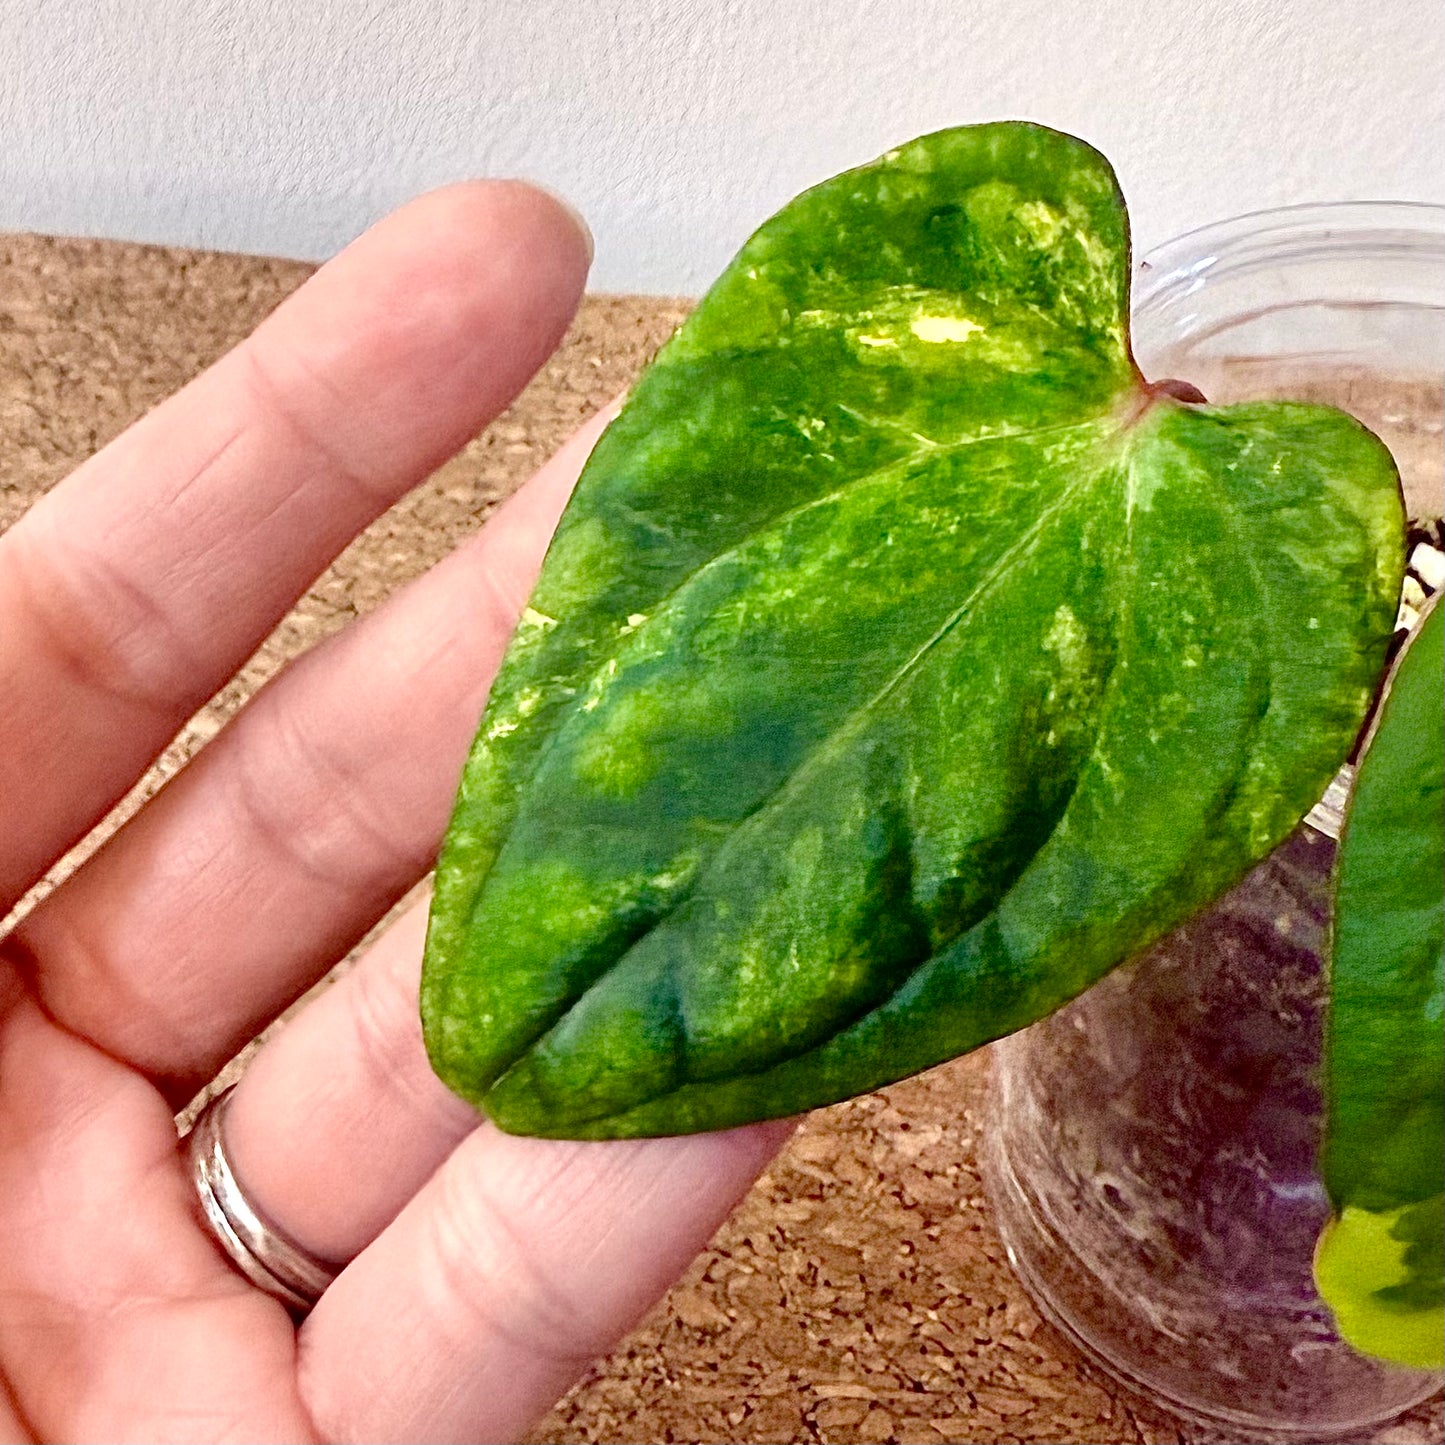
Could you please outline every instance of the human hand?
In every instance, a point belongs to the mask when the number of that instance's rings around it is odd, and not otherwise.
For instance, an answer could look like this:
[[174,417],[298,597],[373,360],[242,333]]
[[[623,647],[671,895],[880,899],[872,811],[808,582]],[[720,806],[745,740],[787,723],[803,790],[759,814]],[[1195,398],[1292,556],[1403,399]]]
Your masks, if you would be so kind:
[[[683,1269],[786,1135],[787,1125],[626,1144],[569,1144],[504,1137],[435,1080],[423,1051],[415,1001],[424,911],[410,913],[262,1049],[228,1105],[226,1149],[249,1199],[308,1252],[347,1266],[302,1325],[235,1271],[201,1223],[172,1112],[353,945],[431,863],[483,698],[599,420],[587,425],[471,542],[387,603],[283,672],[177,778],[0,943],[0,1438],[192,1440],[510,1439],[525,1431],[599,1351],[607,1349]],[[86,463],[0,539],[0,915],[120,798],[191,713],[220,687],[345,542],[500,411],[557,344],[580,297],[588,261],[585,236],[557,203],[523,185],[476,183],[433,193],[381,223],[323,269],[236,350]]]

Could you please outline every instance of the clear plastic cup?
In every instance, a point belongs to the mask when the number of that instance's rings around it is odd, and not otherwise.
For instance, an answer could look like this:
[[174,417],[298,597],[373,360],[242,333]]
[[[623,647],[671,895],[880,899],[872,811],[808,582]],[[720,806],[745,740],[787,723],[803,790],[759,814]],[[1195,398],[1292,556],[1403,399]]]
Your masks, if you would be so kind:
[[[1322,1128],[1321,1060],[1333,854],[1348,771],[1294,835],[1222,900],[1055,1015],[994,1045],[994,1101],[982,1159],[998,1225],[1013,1265],[1045,1314],[1115,1377],[1229,1438],[1253,1441],[1357,1439],[1438,1390],[1440,1376],[1376,1363],[1343,1344],[1312,1284],[1313,1245],[1330,1209],[1316,1165]],[[1386,440],[1402,469],[1411,518],[1439,517],[1442,499],[1442,411],[1445,407],[1445,206],[1377,203],[1299,207],[1241,217],[1195,231],[1144,256],[1135,279],[1135,350],[1146,378],[1189,380],[1212,402],[1279,397],[1327,401],[1351,411]]]

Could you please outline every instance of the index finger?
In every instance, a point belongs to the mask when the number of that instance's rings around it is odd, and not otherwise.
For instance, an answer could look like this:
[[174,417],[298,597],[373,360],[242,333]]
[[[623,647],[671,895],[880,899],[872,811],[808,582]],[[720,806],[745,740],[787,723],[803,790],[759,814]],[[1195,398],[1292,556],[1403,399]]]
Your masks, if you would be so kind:
[[456,450],[511,400],[559,342],[580,298],[591,249],[582,227],[560,202],[519,182],[456,185],[416,200],[373,228],[314,276],[242,345],[84,464],[0,539],[0,913],[118,800],[184,721],[243,662],[314,576],[360,529]]

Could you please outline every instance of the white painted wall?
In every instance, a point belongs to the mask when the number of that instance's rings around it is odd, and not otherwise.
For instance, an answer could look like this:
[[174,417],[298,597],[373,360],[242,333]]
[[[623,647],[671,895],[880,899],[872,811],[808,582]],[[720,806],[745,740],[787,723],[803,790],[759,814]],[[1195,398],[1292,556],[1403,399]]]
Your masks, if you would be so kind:
[[466,175],[528,175],[568,194],[588,216],[597,235],[596,289],[697,293],[756,224],[798,189],[915,134],[947,124],[1017,116],[1080,133],[1112,157],[1133,208],[1137,241],[1145,247],[1190,226],[1248,209],[1307,200],[1396,198],[1445,202],[1445,4],[1434,0],[586,0],[0,0],[0,228],[97,235],[312,257],[327,255],[386,209],[424,188]]

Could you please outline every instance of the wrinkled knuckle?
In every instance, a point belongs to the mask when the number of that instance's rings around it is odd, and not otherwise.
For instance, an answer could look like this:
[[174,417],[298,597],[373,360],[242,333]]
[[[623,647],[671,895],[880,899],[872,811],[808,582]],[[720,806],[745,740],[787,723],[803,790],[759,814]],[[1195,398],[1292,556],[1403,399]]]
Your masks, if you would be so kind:
[[414,979],[408,988],[395,967],[372,968],[363,963],[348,978],[347,1002],[352,1035],[359,1065],[367,1080],[368,1090],[401,1095],[406,1102],[425,1108],[433,1102],[423,1092],[429,1072],[416,1004]]
[[530,594],[530,581],[498,567],[489,547],[481,546],[473,569],[477,590],[478,611],[482,614],[482,621],[500,636],[508,636],[516,627]]
[[[354,410],[357,398],[340,393],[329,377],[293,348],[279,353],[275,341],[264,344],[258,339],[243,349],[246,382],[256,407],[305,449],[319,458],[327,470],[374,512],[384,510],[394,499],[395,489],[385,476],[372,476],[312,419],[296,399],[298,389],[321,393],[332,416],[345,416]],[[283,374],[288,368],[295,375],[288,380]]]
[[169,715],[200,665],[189,640],[165,604],[113,559],[93,550],[77,551],[75,545],[55,536],[32,542],[30,531],[17,532],[8,560],[12,576],[18,580],[20,605],[28,628],[58,668],[75,680],[84,691],[103,699]]
[[430,1217],[431,1253],[436,1283],[443,1294],[447,1315],[460,1338],[474,1340],[493,1337],[506,1341],[527,1357],[571,1365],[589,1362],[613,1343],[609,1334],[593,1325],[575,1297],[543,1262],[484,1187],[463,1171],[443,1169],[438,1177],[442,1187]]
[[47,908],[43,903],[5,941],[20,974],[44,1012],[71,1033],[111,1053],[147,1061],[177,1055],[194,1046],[196,1030],[163,1003],[169,979],[158,973],[137,975],[104,932],[93,934],[66,908]]
[[268,854],[321,883],[350,890],[375,890],[413,881],[431,865],[431,853],[406,846],[398,831],[372,815],[367,805],[366,778],[352,776],[290,710],[279,706],[259,707],[249,721],[259,732],[245,766],[235,768],[234,784],[242,817]]

